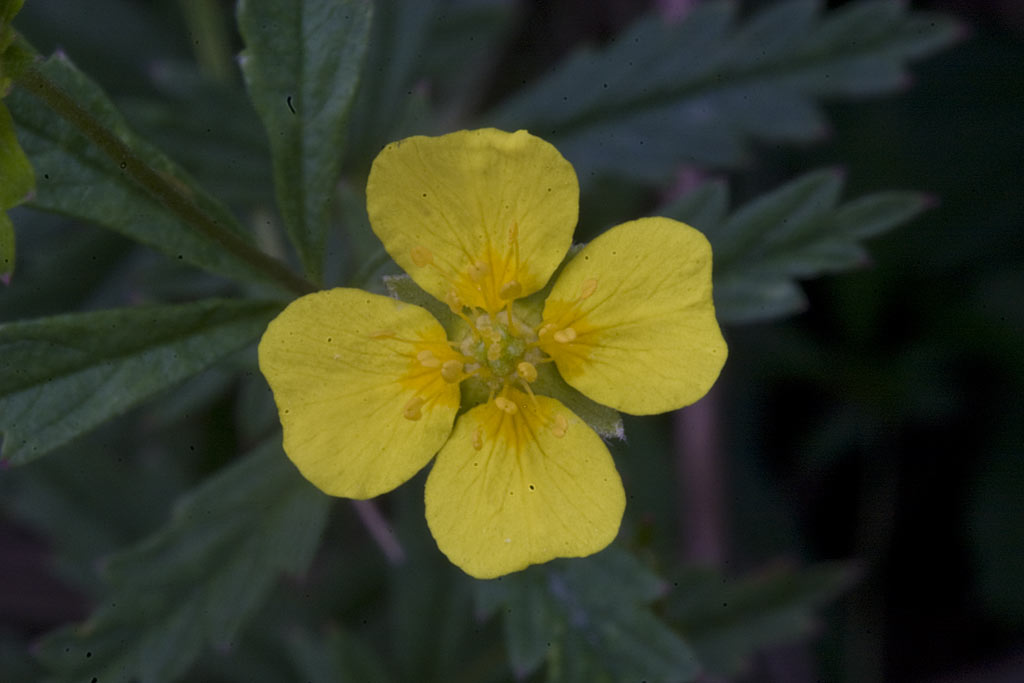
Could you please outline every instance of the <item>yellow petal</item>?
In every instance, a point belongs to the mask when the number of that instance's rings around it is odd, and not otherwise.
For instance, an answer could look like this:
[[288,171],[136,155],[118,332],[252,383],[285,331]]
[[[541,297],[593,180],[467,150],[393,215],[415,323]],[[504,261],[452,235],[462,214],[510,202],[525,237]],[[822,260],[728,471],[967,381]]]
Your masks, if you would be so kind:
[[492,578],[559,557],[582,557],[599,551],[615,539],[626,503],[622,484],[606,446],[592,430],[555,399],[537,395],[535,403],[520,391],[505,389],[501,406],[495,400],[475,407],[459,418],[452,436],[440,452],[426,482],[426,517],[439,548],[452,562],[476,578]]
[[619,225],[592,241],[563,269],[544,306],[540,345],[553,359],[566,382],[595,401],[630,414],[653,414],[675,409],[696,402],[711,388],[725,361],[728,352],[715,317],[711,285],[711,246],[700,232],[682,223],[665,218],[646,218]]
[[389,491],[410,478],[428,462],[449,436],[459,404],[459,387],[442,379],[440,365],[452,354],[442,326],[424,309],[360,290],[340,288],[307,295],[294,301],[270,323],[259,344],[259,365],[273,391],[283,429],[284,451],[305,477],[327,494],[363,499]]
[[371,225],[390,255],[422,288],[443,302],[454,289],[463,304],[495,312],[503,307],[506,299],[527,295],[542,288],[567,252],[577,219],[579,189],[574,169],[552,145],[524,131],[509,133],[493,129],[454,132],[440,137],[412,137],[387,145],[375,159],[367,182],[367,208]]

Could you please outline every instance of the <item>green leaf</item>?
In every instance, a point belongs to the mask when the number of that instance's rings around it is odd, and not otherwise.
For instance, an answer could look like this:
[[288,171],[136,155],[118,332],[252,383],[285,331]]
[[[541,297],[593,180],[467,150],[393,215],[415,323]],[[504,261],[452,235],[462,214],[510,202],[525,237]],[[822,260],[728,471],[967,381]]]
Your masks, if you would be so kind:
[[850,564],[832,563],[819,565],[802,571],[780,568],[734,582],[727,582],[714,570],[691,568],[682,572],[666,605],[669,620],[680,629],[687,641],[694,649],[704,669],[711,675],[730,677],[740,673],[749,658],[762,649],[796,641],[812,634],[817,624],[817,610],[848,589],[856,580],[858,573]]
[[367,0],[299,0],[283,3],[272,0],[244,0],[238,4],[237,17],[246,48],[241,57],[242,69],[254,104],[263,121],[271,147],[278,204],[290,236],[297,249],[307,274],[316,282],[322,281],[324,251],[334,188],[340,178],[347,119],[368,43],[372,4]]
[[247,456],[222,470],[181,499],[167,525],[135,546],[109,559],[103,571],[110,587],[97,611],[84,624],[61,628],[40,642],[37,656],[52,674],[51,681],[68,683],[94,679],[108,683],[154,683],[174,680],[185,673],[204,647],[230,648],[245,622],[263,602],[281,573],[300,574],[306,570],[316,550],[331,500],[306,483],[283,454],[276,437]]
[[705,233],[712,245],[714,257],[714,293],[717,316],[724,322],[739,323],[782,317],[803,310],[807,301],[795,281],[848,270],[867,264],[868,256],[860,241],[881,233],[911,219],[930,205],[931,201],[926,195],[909,192],[884,192],[869,195],[844,204],[838,204],[843,182],[842,176],[831,169],[807,174],[748,203],[724,220],[720,217],[725,200],[725,190],[716,184],[709,188],[701,187],[658,213],[690,223]]
[[678,635],[651,612],[648,603],[664,594],[664,583],[625,552],[612,548],[589,558],[557,561],[499,579],[478,583],[478,607],[486,614],[502,610],[507,654],[517,676],[522,677],[534,671],[546,657],[549,681],[597,681],[689,681],[697,677],[699,669],[694,655]]
[[502,104],[486,118],[500,129],[526,128],[552,142],[572,162],[584,183],[594,174],[626,176],[649,181],[664,181],[679,164],[733,166],[743,162],[750,140],[805,141],[821,136],[827,127],[815,100],[821,97],[860,96],[893,90],[906,82],[905,64],[909,59],[922,57],[952,42],[960,33],[957,23],[941,16],[910,12],[905,4],[881,0],[851,4],[823,15],[819,0],[792,0],[770,4],[740,27],[733,27],[736,3],[714,0],[697,4],[682,22],[669,23],[653,15],[641,19],[601,50],[582,50]]
[[165,389],[201,371],[224,356],[254,341],[279,308],[276,304],[255,301],[211,300],[182,305],[161,305],[58,316],[0,326],[0,416],[0,430],[4,433],[2,457],[13,465],[27,463],[137,405]]
[[312,683],[335,683],[339,681],[350,681],[362,683],[386,683],[392,679],[387,673],[382,661],[370,645],[336,627],[331,627],[320,637],[300,630],[290,633],[286,642],[300,680]]
[[34,187],[34,176],[32,165],[19,145],[16,137],[12,118],[6,106],[0,101],[0,210],[6,210],[28,199]]
[[9,285],[15,267],[16,249],[16,243],[13,225],[10,219],[5,211],[0,210],[0,282]]
[[[24,88],[15,88],[6,100],[19,129],[19,138],[36,171],[37,187],[31,206],[93,222],[157,249],[173,259],[182,260],[215,273],[247,282],[268,282],[267,273],[200,232],[171,211],[130,178],[123,168],[88,139],[74,126]],[[243,243],[248,240],[238,223],[225,207],[209,196],[169,159],[131,131],[120,114],[99,87],[74,67],[66,57],[59,54],[36,66],[36,70],[74,100],[86,115],[107,130],[225,232]]]

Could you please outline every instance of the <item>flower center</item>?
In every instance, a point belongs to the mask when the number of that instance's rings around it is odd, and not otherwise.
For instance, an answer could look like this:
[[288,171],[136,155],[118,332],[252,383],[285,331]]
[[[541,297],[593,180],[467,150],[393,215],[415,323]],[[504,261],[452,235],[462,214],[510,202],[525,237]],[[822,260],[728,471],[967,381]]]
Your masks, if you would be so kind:
[[510,382],[523,381],[530,383],[536,379],[535,363],[545,356],[536,348],[537,336],[533,330],[519,321],[506,310],[494,316],[482,313],[470,321],[470,329],[458,346],[468,361],[466,372],[477,376],[495,391]]

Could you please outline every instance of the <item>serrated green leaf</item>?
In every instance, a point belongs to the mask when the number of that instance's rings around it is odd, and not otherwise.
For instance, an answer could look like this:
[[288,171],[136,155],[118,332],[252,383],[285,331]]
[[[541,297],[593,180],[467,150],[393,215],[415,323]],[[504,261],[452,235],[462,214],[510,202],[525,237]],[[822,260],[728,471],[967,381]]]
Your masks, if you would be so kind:
[[255,340],[280,307],[272,303],[236,300],[209,300],[191,304],[152,306],[58,316],[0,326],[0,355],[5,361],[0,367],[0,430],[3,434],[2,457],[11,464],[23,464],[43,455],[211,365],[219,359]]
[[[30,206],[75,217],[101,225],[157,249],[173,259],[181,260],[218,274],[243,281],[266,283],[268,279],[266,272],[220,245],[171,212],[125,173],[123,169],[66,120],[24,88],[15,88],[6,100],[18,127],[19,138],[36,171],[37,188]],[[59,54],[36,66],[41,74],[59,87],[99,124],[124,144],[228,234],[242,241],[248,240],[238,223],[225,207],[209,196],[169,159],[131,131],[120,114],[99,87],[78,70],[65,56]]]
[[851,3],[845,8],[823,14],[821,0],[793,0],[769,4],[741,26],[733,26],[736,3],[714,0],[696,5],[683,21],[671,24],[653,15],[641,19],[603,49],[579,51],[541,80],[523,89],[485,118],[499,128],[527,128],[551,141],[574,165],[583,182],[595,174],[626,176],[648,181],[662,181],[682,163],[728,166],[743,162],[750,140],[806,141],[822,135],[826,125],[815,101],[822,96],[858,96],[888,91],[906,82],[906,63],[951,43],[959,35],[956,23],[944,17],[911,13],[903,3],[881,2]]
[[803,311],[807,301],[795,281],[852,269],[868,263],[868,253],[859,241],[890,229],[918,214],[931,203],[925,195],[909,192],[886,192],[869,195],[838,206],[843,181],[840,174],[829,169],[809,173],[753,200],[735,211],[724,221],[719,218],[725,190],[700,187],[657,213],[686,221],[706,219],[697,214],[710,202],[705,225],[694,225],[705,233],[712,245],[714,257],[714,294],[717,317],[724,322],[739,323],[777,318]]
[[703,667],[712,675],[733,676],[740,672],[750,657],[761,649],[796,641],[811,634],[817,622],[817,611],[850,587],[859,574],[850,564],[830,563],[799,571],[781,568],[733,582],[725,581],[716,571],[693,568],[684,571],[676,582],[667,604],[668,619],[681,630],[688,643],[694,648]]
[[0,210],[5,210],[23,202],[28,198],[34,187],[34,173],[30,162],[19,144],[15,133],[13,120],[6,106],[0,101]]
[[549,680],[558,681],[687,681],[695,679],[699,671],[694,655],[683,641],[649,610],[648,604],[664,592],[664,583],[641,565],[630,555],[614,547],[594,556],[580,560],[560,560],[499,579],[478,583],[478,606],[486,612],[499,608],[503,615],[507,650],[516,673],[521,676],[534,671],[546,656]]
[[750,254],[757,255],[812,226],[835,207],[842,189],[843,179],[841,175],[828,169],[807,174],[748,203],[734,212],[719,229],[705,234],[714,247],[716,267],[726,272],[737,259]]
[[253,102],[263,121],[271,147],[278,206],[308,276],[318,283],[322,280],[324,251],[334,188],[340,178],[347,119],[368,43],[372,4],[367,0],[299,0],[282,4],[273,0],[242,0],[237,9],[238,25],[247,47],[241,56],[242,70]]
[[99,609],[84,624],[63,628],[47,636],[39,645],[38,658],[51,673],[52,683],[75,682],[92,678],[109,683],[157,683],[178,679],[206,646],[228,648],[245,622],[265,599],[280,573],[303,573],[315,552],[327,515],[329,500],[301,477],[280,450],[277,438],[216,474],[180,500],[167,525],[137,545],[109,559],[104,572],[110,587]]

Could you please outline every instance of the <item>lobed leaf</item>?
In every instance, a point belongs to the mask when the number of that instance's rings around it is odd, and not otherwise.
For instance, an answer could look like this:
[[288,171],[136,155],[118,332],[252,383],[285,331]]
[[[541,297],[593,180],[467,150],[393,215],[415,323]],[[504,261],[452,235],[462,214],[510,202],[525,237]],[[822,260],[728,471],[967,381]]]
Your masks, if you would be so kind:
[[517,676],[523,677],[536,670],[546,658],[548,666],[548,679],[554,681],[692,681],[699,672],[697,661],[687,644],[651,611],[647,604],[662,595],[665,585],[628,554],[614,548],[585,559],[557,561],[496,580],[479,583],[478,606],[486,615],[502,608],[507,655]]
[[699,188],[658,212],[693,225],[705,233],[712,245],[714,256],[714,290],[717,316],[724,322],[739,323],[782,317],[802,310],[807,302],[796,281],[851,269],[867,263],[868,255],[860,242],[907,221],[929,206],[931,200],[918,192],[881,192],[838,205],[843,182],[841,175],[830,169],[808,173],[746,204],[726,218],[722,218],[722,209],[727,201],[724,186],[714,183]]
[[[74,126],[24,88],[15,88],[6,99],[19,130],[19,138],[36,171],[37,191],[30,205],[95,223],[155,248],[168,256],[224,276],[248,282],[268,282],[265,271],[233,253],[174,214],[128,176],[121,166],[97,147]],[[96,84],[83,74],[63,55],[57,54],[36,66],[41,74],[58,86],[81,107],[83,112],[129,148],[139,159],[181,192],[184,196],[228,234],[247,242],[248,238],[230,212],[216,200],[210,197],[188,176],[164,155],[132,132],[112,103]]]
[[683,634],[708,674],[729,677],[739,674],[751,656],[762,649],[796,641],[813,633],[817,623],[817,610],[849,588],[858,576],[855,567],[833,562],[798,571],[785,568],[777,568],[762,574],[730,582],[725,581],[715,570],[692,568],[682,572],[666,604],[667,617]]
[[108,683],[157,683],[179,679],[206,646],[229,649],[245,622],[263,602],[281,573],[299,574],[306,570],[316,549],[327,515],[330,500],[307,483],[289,463],[275,439],[229,466],[180,499],[167,525],[135,546],[110,558],[104,571],[110,589],[97,611],[83,624],[63,628],[44,637],[36,654],[51,674],[51,683],[96,679]]
[[823,14],[821,0],[790,0],[770,4],[741,26],[733,26],[736,3],[720,0],[698,3],[684,20],[673,24],[655,16],[643,17],[604,48],[581,50],[544,77],[504,102],[486,117],[497,128],[527,128],[551,141],[572,162],[583,182],[596,173],[626,176],[649,181],[662,181],[682,163],[731,167],[743,162],[749,141],[806,141],[823,135],[827,126],[815,100],[822,97],[865,96],[892,90],[906,83],[906,62],[934,52],[959,37],[959,27],[952,19],[908,10],[905,4],[882,0],[854,3]]
[[372,6],[369,0],[299,0],[282,4],[273,0],[242,0],[237,9],[239,28],[247,46],[240,59],[250,96],[264,124],[271,147],[278,206],[307,274],[316,282],[322,281],[324,255],[332,196],[340,176],[348,115],[368,44]]
[[228,354],[254,341],[280,307],[267,302],[217,299],[182,305],[163,305],[64,315],[0,326],[0,422],[3,435],[2,459],[13,464],[23,464],[47,453],[207,367]]

